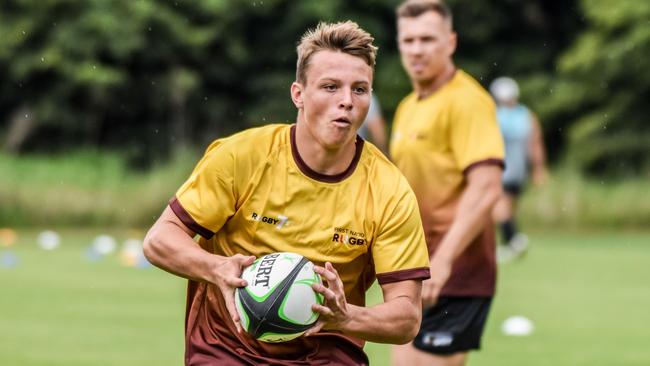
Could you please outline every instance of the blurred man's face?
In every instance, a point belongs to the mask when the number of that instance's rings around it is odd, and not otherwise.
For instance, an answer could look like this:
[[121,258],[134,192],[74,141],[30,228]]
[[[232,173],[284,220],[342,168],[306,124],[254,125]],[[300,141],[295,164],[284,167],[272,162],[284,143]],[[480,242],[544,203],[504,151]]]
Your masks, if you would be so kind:
[[455,50],[456,44],[456,34],[452,31],[450,23],[435,11],[429,11],[416,17],[398,17],[398,45],[403,66],[413,81],[419,84],[424,84],[432,82],[440,75],[451,62],[451,58]]
[[341,52],[323,50],[312,55],[307,68],[305,84],[295,82],[291,87],[293,101],[302,113],[304,126],[310,139],[327,149],[337,149],[354,140],[358,129],[365,118],[369,108],[371,88],[373,74],[372,69],[363,59]]

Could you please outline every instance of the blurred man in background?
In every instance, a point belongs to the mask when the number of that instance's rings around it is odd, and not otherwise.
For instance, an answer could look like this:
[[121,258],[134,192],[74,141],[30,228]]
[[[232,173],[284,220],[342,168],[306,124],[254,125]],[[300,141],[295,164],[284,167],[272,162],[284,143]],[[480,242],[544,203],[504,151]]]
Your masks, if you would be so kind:
[[501,243],[497,252],[497,257],[500,262],[506,262],[523,254],[528,249],[528,239],[526,235],[519,232],[516,222],[517,201],[525,186],[530,172],[533,183],[537,185],[544,183],[547,178],[546,157],[541,129],[537,117],[524,105],[519,102],[519,87],[514,79],[507,77],[499,77],[490,84],[490,91],[497,103],[497,117],[505,145],[505,170],[502,178],[504,191],[493,212],[494,219],[501,229]]
[[451,10],[441,1],[405,1],[397,10],[398,44],[403,65],[411,80],[414,91],[402,100],[396,112],[390,150],[393,160],[406,176],[418,199],[430,256],[431,279],[423,282],[423,318],[419,332],[412,344],[394,347],[393,361],[397,365],[465,365],[468,351],[480,348],[480,341],[495,289],[496,274],[494,229],[491,217],[492,208],[500,196],[504,150],[497,122],[495,106],[488,92],[468,74],[456,68],[452,59],[458,41],[452,27]]

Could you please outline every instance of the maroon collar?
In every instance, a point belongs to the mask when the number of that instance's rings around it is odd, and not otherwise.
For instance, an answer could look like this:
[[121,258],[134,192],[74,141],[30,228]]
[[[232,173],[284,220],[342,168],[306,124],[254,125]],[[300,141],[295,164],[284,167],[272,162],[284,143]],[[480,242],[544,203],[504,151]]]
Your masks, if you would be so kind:
[[301,157],[298,151],[296,141],[296,126],[295,124],[291,126],[290,132],[291,148],[293,158],[296,164],[302,173],[311,178],[326,183],[335,183],[343,180],[352,175],[360,159],[364,144],[364,140],[357,135],[355,142],[355,154],[353,160],[343,173],[332,175],[323,174],[315,171],[308,166]]

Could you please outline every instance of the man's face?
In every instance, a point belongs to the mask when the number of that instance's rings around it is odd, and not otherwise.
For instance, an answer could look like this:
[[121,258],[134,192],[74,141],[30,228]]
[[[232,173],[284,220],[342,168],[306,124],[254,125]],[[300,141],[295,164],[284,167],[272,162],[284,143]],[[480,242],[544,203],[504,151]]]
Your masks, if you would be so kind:
[[324,50],[313,54],[307,68],[305,85],[296,81],[291,88],[292,98],[297,108],[302,111],[306,129],[309,135],[316,142],[327,149],[337,149],[354,140],[356,133],[366,116],[369,106],[373,72],[371,67],[361,58],[340,52]]
[[417,83],[423,83],[432,82],[445,68],[450,62],[456,46],[456,35],[451,29],[449,22],[436,12],[429,11],[416,17],[398,17],[398,45],[401,56],[402,64],[412,80]]

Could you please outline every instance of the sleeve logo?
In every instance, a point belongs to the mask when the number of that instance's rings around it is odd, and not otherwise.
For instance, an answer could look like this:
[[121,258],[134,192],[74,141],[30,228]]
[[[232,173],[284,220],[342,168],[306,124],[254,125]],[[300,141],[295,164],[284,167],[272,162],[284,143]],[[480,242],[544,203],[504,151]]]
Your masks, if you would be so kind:
[[255,212],[252,212],[251,219],[255,221],[259,221],[276,227],[276,229],[280,229],[284,226],[289,225],[289,221],[287,216],[282,215],[278,215],[276,219],[276,217],[261,215]]

